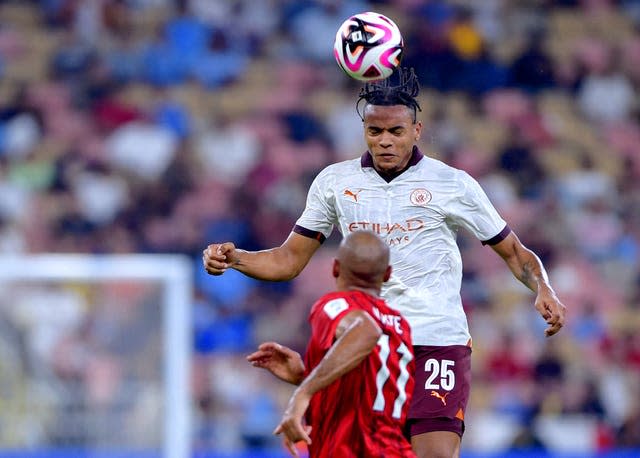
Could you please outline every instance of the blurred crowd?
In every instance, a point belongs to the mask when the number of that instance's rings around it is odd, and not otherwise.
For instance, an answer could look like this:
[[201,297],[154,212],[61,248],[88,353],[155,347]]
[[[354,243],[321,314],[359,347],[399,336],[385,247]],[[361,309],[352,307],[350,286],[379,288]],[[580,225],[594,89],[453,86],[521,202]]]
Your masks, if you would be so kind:
[[[308,335],[306,316],[312,302],[333,286],[328,268],[339,237],[334,233],[298,279],[287,283],[262,283],[232,272],[210,278],[201,268],[201,251],[211,242],[232,241],[244,249],[268,248],[282,243],[302,210],[310,181],[327,163],[360,156],[365,148],[355,104],[360,85],[343,75],[333,60],[332,43],[338,25],[351,14],[373,10],[390,16],[402,29],[406,47],[403,64],[415,68],[422,85],[420,114],[427,134],[420,147],[427,154],[467,171],[480,182],[505,219],[544,262],[560,298],[568,308],[568,326],[556,337],[546,340],[530,292],[518,283],[496,255],[463,232],[459,240],[465,265],[462,293],[474,341],[474,384],[464,445],[468,451],[534,447],[587,450],[640,446],[640,124],[640,0],[259,0],[0,0],[0,252],[183,253],[193,258],[195,269],[193,395],[195,448],[234,450],[275,444],[271,434],[290,389],[248,366],[243,356],[262,340],[276,340],[302,352]],[[104,318],[104,311],[96,308],[94,320]],[[95,377],[77,377],[89,384]]]

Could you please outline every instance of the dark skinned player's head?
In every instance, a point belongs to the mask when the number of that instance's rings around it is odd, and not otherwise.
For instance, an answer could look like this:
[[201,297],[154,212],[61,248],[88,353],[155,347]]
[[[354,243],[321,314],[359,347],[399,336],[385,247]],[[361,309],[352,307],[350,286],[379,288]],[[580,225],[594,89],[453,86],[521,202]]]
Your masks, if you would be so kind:
[[339,289],[353,287],[372,289],[379,292],[383,282],[387,281],[391,273],[391,268],[389,264],[389,249],[386,243],[374,232],[362,230],[350,233],[341,241],[333,267],[333,275],[338,279]]
[[[401,172],[407,167],[422,129],[422,123],[417,120],[417,111],[421,110],[416,98],[419,92],[419,85],[415,74],[412,69],[399,68],[397,72],[392,77],[378,82],[365,84],[356,103],[356,109],[364,123],[364,135],[375,169],[382,174],[392,176]],[[399,82],[394,86],[392,80]],[[364,101],[362,111],[360,108]]]

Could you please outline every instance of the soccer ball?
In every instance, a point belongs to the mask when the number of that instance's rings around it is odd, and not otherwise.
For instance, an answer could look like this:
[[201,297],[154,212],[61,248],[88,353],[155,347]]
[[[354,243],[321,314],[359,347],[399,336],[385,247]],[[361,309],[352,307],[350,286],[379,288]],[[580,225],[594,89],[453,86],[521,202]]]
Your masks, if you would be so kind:
[[334,46],[334,56],[341,69],[352,78],[362,81],[373,81],[385,79],[391,75],[401,62],[404,44],[401,33],[397,25],[387,17],[375,12],[366,12],[354,15],[345,20],[337,31]]

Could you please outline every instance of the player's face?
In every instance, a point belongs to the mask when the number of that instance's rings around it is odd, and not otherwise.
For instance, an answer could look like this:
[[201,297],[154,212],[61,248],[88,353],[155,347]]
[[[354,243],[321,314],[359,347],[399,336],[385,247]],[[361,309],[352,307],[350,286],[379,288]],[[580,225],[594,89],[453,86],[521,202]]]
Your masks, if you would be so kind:
[[374,166],[378,171],[389,173],[400,171],[407,165],[411,157],[413,148],[419,137],[422,126],[420,122],[413,122],[413,112],[409,107],[402,105],[383,106],[375,105],[366,105],[364,112],[364,133],[366,142],[373,159]]

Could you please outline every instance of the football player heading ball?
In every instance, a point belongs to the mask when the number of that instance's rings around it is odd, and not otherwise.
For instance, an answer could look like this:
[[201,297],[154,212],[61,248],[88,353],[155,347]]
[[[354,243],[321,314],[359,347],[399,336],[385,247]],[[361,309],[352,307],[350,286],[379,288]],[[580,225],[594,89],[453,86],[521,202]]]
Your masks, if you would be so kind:
[[[308,192],[306,207],[282,246],[256,252],[237,249],[232,242],[210,244],[203,252],[203,265],[210,275],[220,275],[231,268],[257,279],[274,281],[289,280],[297,276],[336,226],[343,236],[358,230],[371,230],[382,237],[390,247],[391,263],[394,272],[382,288],[381,295],[392,308],[402,313],[411,326],[413,347],[416,359],[416,381],[409,411],[408,426],[413,449],[419,458],[458,457],[465,424],[465,412],[470,390],[471,339],[461,299],[462,261],[456,239],[459,228],[466,229],[503,259],[515,277],[536,294],[534,306],[548,325],[545,335],[555,335],[564,326],[565,308],[556,295],[541,260],[524,245],[498,213],[477,181],[465,172],[422,154],[417,145],[423,126],[417,115],[419,86],[414,72],[398,68],[398,85],[391,84],[391,78],[372,77],[375,81],[366,83],[356,103],[362,118],[367,151],[359,158],[329,165],[317,175]],[[365,48],[361,50],[354,49],[354,63]],[[364,79],[368,68],[357,74]],[[361,31],[376,34],[363,25]]]

